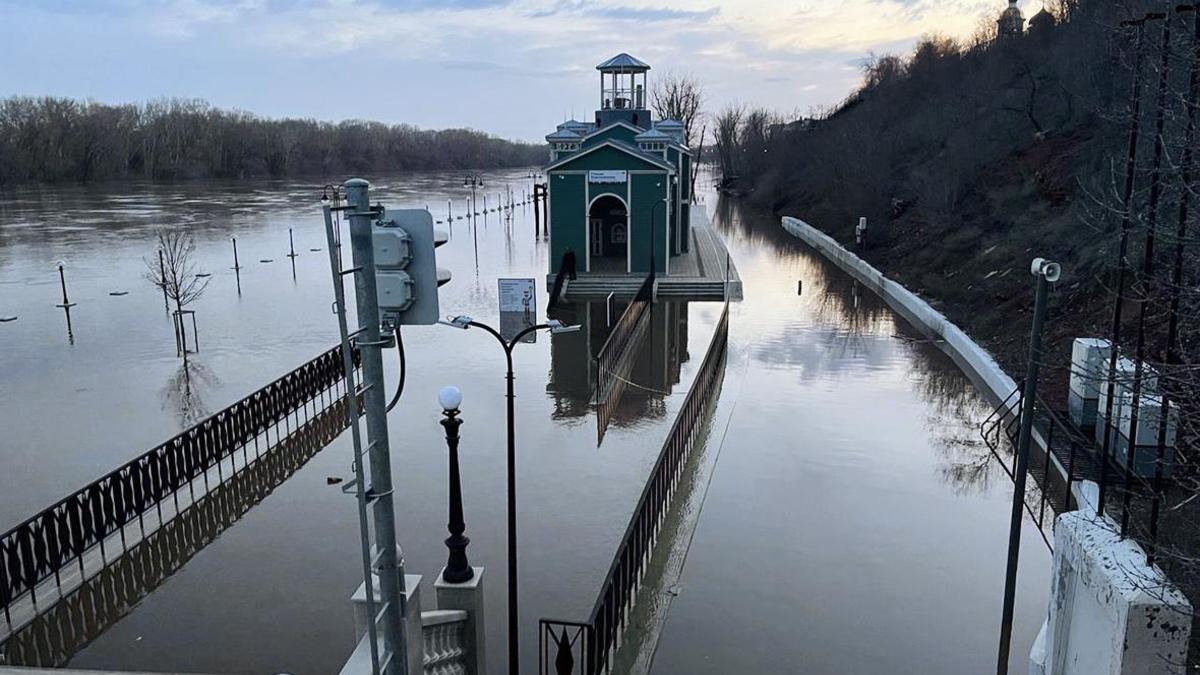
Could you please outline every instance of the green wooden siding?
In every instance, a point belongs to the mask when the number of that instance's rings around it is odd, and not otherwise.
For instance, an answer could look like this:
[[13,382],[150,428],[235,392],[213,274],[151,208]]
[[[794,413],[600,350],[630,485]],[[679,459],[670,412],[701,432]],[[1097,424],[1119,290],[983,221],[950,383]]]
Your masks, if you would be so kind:
[[587,237],[586,224],[583,214],[586,194],[584,174],[555,174],[551,172],[547,181],[549,189],[549,223],[551,235],[551,273],[557,273],[565,252],[570,249],[575,252],[578,269],[583,272],[587,253]]

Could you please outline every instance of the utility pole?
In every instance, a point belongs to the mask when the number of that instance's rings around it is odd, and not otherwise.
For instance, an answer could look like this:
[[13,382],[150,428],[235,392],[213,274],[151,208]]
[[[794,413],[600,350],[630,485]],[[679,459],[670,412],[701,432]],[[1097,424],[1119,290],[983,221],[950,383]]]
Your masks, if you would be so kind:
[[[1010,521],[1010,526],[997,671],[997,675],[1008,675],[1008,668],[1020,543],[1020,536],[1027,472],[1031,441],[1039,371],[1042,354],[1041,335],[1045,319],[1049,284],[1058,280],[1061,273],[1058,264],[1038,258],[1033,261],[1031,271],[1036,278],[1035,306],[1031,333],[1026,376],[1022,391],[1020,425],[1016,461],[1014,471],[1014,490]],[[1046,462],[1050,461],[1051,448],[1046,447]]]
[[357,316],[362,325],[356,342],[361,351],[363,379],[363,395],[368,444],[366,454],[369,460],[370,484],[365,496],[372,508],[375,527],[375,555],[372,568],[378,574],[383,605],[383,635],[389,658],[385,657],[381,668],[383,675],[406,675],[408,662],[404,626],[405,583],[403,566],[396,540],[392,482],[381,347],[391,342],[381,339],[372,225],[375,214],[369,203],[369,183],[361,179],[351,179],[345,183],[355,283]]

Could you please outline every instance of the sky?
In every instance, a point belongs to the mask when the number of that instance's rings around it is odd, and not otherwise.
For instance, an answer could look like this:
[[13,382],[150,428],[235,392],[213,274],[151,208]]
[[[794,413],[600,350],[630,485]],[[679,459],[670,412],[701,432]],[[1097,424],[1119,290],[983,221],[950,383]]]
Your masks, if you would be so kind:
[[[687,72],[705,86],[707,111],[734,102],[799,113],[841,101],[860,80],[860,67],[871,54],[906,53],[921,35],[932,32],[964,37],[1007,4],[1005,0],[487,0],[0,0],[0,95],[63,96],[107,102],[139,102],[162,97],[202,98],[215,106],[245,110],[265,117],[304,117],[338,121],[355,118],[433,128],[470,127],[512,139],[538,140],[569,116],[588,120],[599,99],[596,63],[625,51],[651,64],[650,87],[663,72]],[[1027,17],[1041,8],[1041,0],[1020,0]]]

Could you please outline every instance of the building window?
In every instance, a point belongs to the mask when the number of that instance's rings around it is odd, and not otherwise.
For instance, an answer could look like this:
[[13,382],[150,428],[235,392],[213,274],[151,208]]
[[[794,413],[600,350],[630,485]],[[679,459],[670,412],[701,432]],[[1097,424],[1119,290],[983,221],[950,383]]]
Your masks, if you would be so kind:
[[613,225],[611,231],[611,243],[616,244],[624,244],[627,242],[626,229],[625,225],[617,223]]

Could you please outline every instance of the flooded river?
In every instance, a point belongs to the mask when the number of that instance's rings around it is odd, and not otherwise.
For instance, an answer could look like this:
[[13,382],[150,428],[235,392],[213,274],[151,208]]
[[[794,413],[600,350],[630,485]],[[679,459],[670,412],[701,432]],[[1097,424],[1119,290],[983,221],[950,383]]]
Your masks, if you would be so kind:
[[[705,196],[743,277],[746,300],[732,309],[729,361],[698,493],[695,531],[678,579],[662,591],[665,620],[652,667],[653,673],[976,673],[994,661],[1011,486],[979,441],[976,425],[988,408],[949,360],[871,297],[783,232],[774,218],[739,211]],[[198,419],[240,398],[326,349],[337,341],[317,184],[300,181],[26,188],[0,195],[0,316],[19,317],[0,326],[0,527],[6,529]],[[343,436],[318,454],[137,604],[103,621],[88,645],[69,660],[72,667],[218,673],[335,673],[354,644],[349,595],[360,581],[355,505],[327,477],[349,475],[349,439]],[[716,302],[660,305],[622,404],[599,447],[587,359],[604,338],[602,326],[516,348],[523,658],[533,668],[538,617],[586,618],[642,485],[708,343],[721,309]],[[434,326],[405,330],[409,374],[402,402],[390,417],[399,527],[408,572],[431,582],[445,560],[445,448],[435,395],[451,383],[463,389],[462,472],[470,560],[486,567],[490,667],[502,673],[505,623],[503,354],[486,334]],[[458,219],[438,257],[455,277],[441,292],[442,311],[497,323],[497,277],[536,277],[543,306],[547,244],[535,240],[532,207],[518,207],[511,221],[492,212],[473,229]],[[157,226],[186,226],[196,237],[199,266],[214,275],[207,293],[195,304],[200,349],[184,379],[161,294],[143,276]],[[429,207],[436,219],[465,212],[461,174],[374,176],[372,197],[392,207]],[[1013,661],[1020,666],[1045,611],[1049,555],[1031,526],[1023,546]],[[507,186],[519,197],[531,187],[526,170],[483,174],[489,207]],[[58,289],[57,260],[63,260],[72,307],[69,327]],[[239,241],[241,293],[234,278],[231,235]],[[289,227],[300,257],[287,259]]]

